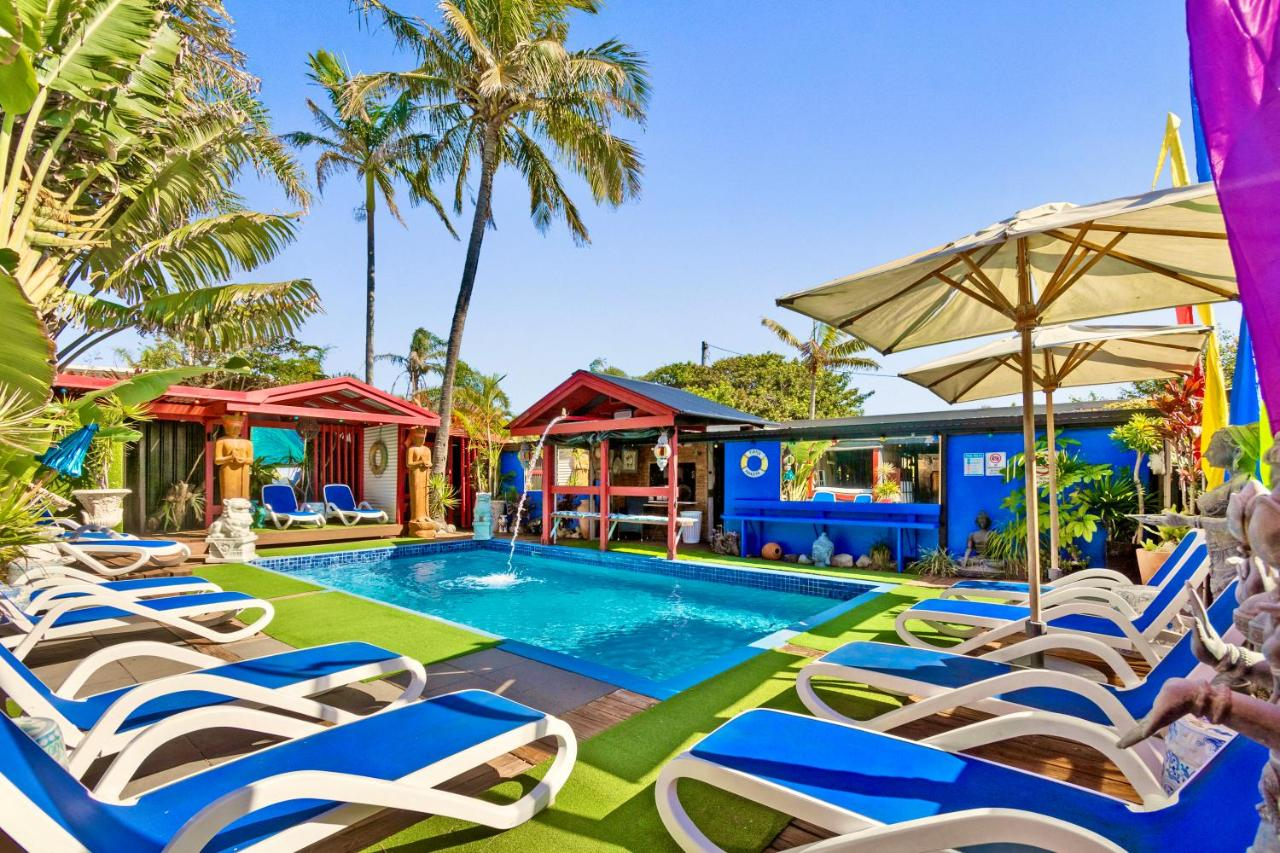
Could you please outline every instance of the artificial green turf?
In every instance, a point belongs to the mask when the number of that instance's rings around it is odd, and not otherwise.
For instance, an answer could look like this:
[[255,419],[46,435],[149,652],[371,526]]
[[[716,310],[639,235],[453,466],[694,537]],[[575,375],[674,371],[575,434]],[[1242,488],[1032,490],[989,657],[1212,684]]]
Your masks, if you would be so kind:
[[406,544],[417,544],[428,540],[411,537],[391,537],[366,540],[353,540],[319,544],[292,546],[267,547],[259,549],[259,554],[265,557],[286,556],[295,556],[383,547]]
[[321,590],[319,586],[302,580],[243,564],[209,564],[200,567],[195,573],[226,589],[239,591],[259,598],[268,599]]
[[273,602],[277,613],[264,632],[297,648],[346,641],[362,641],[371,643],[414,658],[427,664],[492,647],[497,641],[454,625],[338,592],[322,592]]
[[[915,574],[849,568],[817,567],[785,562],[717,554],[704,547],[683,546],[677,555],[678,560],[724,564],[783,571],[788,571],[884,583],[898,583],[918,578]],[[610,542],[610,551],[660,558],[665,558],[665,543],[629,542]],[[597,540],[565,539],[557,542],[560,546],[598,549]]]
[[[885,642],[900,642],[895,629],[895,621],[899,613],[922,599],[934,597],[942,592],[940,588],[914,583],[900,585],[829,621],[791,639],[791,644],[824,651],[830,651],[845,643],[857,640],[867,640]],[[940,645],[949,645],[960,640],[919,630],[919,634]],[[919,629],[920,625],[914,625],[913,630]]]

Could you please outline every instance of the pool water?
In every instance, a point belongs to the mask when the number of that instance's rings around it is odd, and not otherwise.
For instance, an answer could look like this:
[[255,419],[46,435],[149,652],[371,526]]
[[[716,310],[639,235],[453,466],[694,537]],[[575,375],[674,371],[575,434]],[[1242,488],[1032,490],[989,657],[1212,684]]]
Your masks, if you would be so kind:
[[[508,570],[507,554],[495,550],[475,549],[413,557],[394,557],[376,562],[354,562],[289,569],[290,574],[362,596],[439,617],[526,644],[656,682],[667,682],[841,603],[830,597],[646,572],[618,566],[518,553]],[[873,588],[849,583],[849,599]]]

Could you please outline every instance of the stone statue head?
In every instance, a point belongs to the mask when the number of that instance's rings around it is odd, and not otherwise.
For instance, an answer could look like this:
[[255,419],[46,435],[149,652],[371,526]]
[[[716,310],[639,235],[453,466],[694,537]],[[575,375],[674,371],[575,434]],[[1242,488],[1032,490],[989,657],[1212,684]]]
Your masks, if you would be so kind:
[[975,519],[975,522],[979,530],[985,531],[989,530],[992,524],[992,520],[985,510],[980,510]]
[[244,430],[246,415],[238,413],[229,413],[223,415],[221,419],[223,427],[227,437],[235,439],[241,437]]
[[1235,472],[1237,466],[1243,451],[1228,429],[1218,429],[1212,436],[1208,446],[1203,453],[1204,459],[1211,465],[1218,468],[1222,468],[1230,472]]
[[[1271,466],[1271,479],[1270,486],[1274,491],[1280,483],[1280,444],[1274,443],[1268,449],[1264,457],[1267,464]],[[1276,432],[1276,436],[1280,439],[1280,432]]]
[[408,446],[421,446],[425,440],[427,432],[426,428],[421,426],[415,426],[409,431]]

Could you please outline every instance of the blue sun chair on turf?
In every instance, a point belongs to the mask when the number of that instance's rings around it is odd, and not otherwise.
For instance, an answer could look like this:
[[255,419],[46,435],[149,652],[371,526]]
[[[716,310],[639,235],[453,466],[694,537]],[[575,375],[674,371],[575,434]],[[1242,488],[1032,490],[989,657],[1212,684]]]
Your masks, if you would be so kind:
[[[317,844],[384,808],[436,815],[504,831],[525,822],[552,803],[571,772],[576,756],[576,739],[565,722],[492,693],[472,689],[425,700],[328,728],[274,713],[240,708],[240,727],[291,739],[124,799],[120,793],[147,752],[145,739],[164,730],[159,725],[126,746],[91,792],[8,719],[0,719],[0,828],[21,847],[34,850],[167,851],[295,850]],[[544,738],[555,739],[557,755],[542,779],[516,801],[504,804],[441,790],[439,786],[458,775]],[[200,710],[175,717],[171,722],[188,723]]]
[[[63,538],[54,539],[53,543],[61,553],[105,576],[118,576],[153,566],[168,567],[179,565],[190,557],[190,549],[186,544],[170,540],[91,535],[87,537]],[[123,559],[132,561],[124,564],[102,562],[110,559]]]
[[665,765],[654,788],[659,812],[669,833],[684,851],[716,851],[720,849],[701,831],[679,801],[678,782],[693,779],[822,828],[842,839],[820,842],[832,849],[884,850],[997,849],[1024,849],[1126,853],[1248,849],[1258,828],[1256,781],[1268,758],[1267,748],[1237,735],[1164,803],[1138,805],[964,754],[847,725],[781,711],[758,709],[740,714]]
[[[981,658],[865,640],[849,643],[804,666],[797,677],[796,690],[807,710],[820,717],[879,731],[889,731],[910,722],[961,707],[993,714],[1007,714],[1031,710],[1066,715],[1113,728],[1119,735],[1129,731],[1151,712],[1157,694],[1168,680],[1188,677],[1199,665],[1192,648],[1194,631],[1188,631],[1142,679],[1114,649],[1089,637],[1063,633],[1051,634],[1006,646]],[[918,699],[866,720],[854,720],[833,709],[814,689],[814,682],[862,684],[887,694]],[[1023,659],[1035,651],[1069,650],[1091,654],[1110,665],[1123,684],[1118,687],[1069,672],[1021,666],[1007,661]],[[1217,635],[1227,634],[1233,625],[1236,583],[1231,583],[1200,618]],[[1200,608],[1199,598],[1193,600],[1193,607]]]
[[300,508],[293,487],[287,484],[270,484],[261,487],[262,502],[267,511],[268,517],[274,526],[279,529],[288,529],[293,523],[306,524],[315,524],[321,527],[327,525],[324,514]]
[[[1174,568],[1155,597],[1151,598],[1139,611],[1118,597],[1109,605],[1090,598],[1096,591],[1046,602],[1042,614],[1046,633],[1065,632],[1094,637],[1115,649],[1139,654],[1153,666],[1161,656],[1158,640],[1187,603],[1190,595],[1189,589],[1201,583],[1210,569],[1207,546],[1201,543],[1193,546],[1186,559]],[[924,622],[941,634],[962,639],[960,643],[944,647],[953,653],[965,654],[995,641],[1026,633],[1031,614],[1028,606],[941,598],[920,601],[900,613],[894,623],[898,635],[907,645],[933,650],[940,646],[913,633],[907,625],[914,621]]]
[[[0,612],[17,632],[0,638],[0,645],[10,649],[20,661],[41,641],[77,637],[103,630],[142,623],[153,622],[214,642],[226,643],[252,636],[266,626],[274,616],[274,609],[270,602],[237,592],[198,593],[139,600],[123,592],[112,591],[90,584],[61,586],[63,596],[38,613],[23,608],[10,599],[0,596]],[[252,622],[220,630],[207,621],[212,617],[232,617],[253,611],[262,611]]]
[[[1057,581],[1041,586],[1041,593],[1046,599],[1065,590],[1077,592],[1087,589],[1103,590],[1097,597],[1101,599],[1107,598],[1106,593],[1122,588],[1133,590],[1143,586],[1136,586],[1131,579],[1121,573],[1106,569],[1087,569],[1069,574]],[[1029,599],[1029,585],[1025,582],[990,580],[961,580],[944,590],[941,598],[999,599],[1022,604]],[[1204,533],[1200,530],[1190,530],[1182,539],[1144,586],[1146,595],[1154,596],[1182,562],[1187,558],[1195,546],[1204,542]]]
[[134,599],[147,599],[181,594],[222,592],[221,587],[201,577],[189,576],[155,577],[120,580],[111,580],[67,566],[11,568],[9,579],[13,586],[10,596],[18,601],[23,610],[30,614],[42,613],[59,601],[71,597],[77,597],[100,591],[119,593]]
[[368,501],[361,501],[358,505],[350,486],[343,484],[328,484],[323,487],[323,494],[326,506],[326,516],[330,519],[336,519],[346,526],[355,525],[362,521],[368,521],[385,524],[388,520],[387,512],[374,508]]
[[[334,723],[358,720],[360,716],[304,697],[400,671],[411,675],[401,694],[386,707],[395,707],[420,698],[426,675],[420,662],[366,643],[346,642],[291,651],[232,663],[187,647],[152,641],[136,641],[104,647],[81,661],[54,691],[8,651],[0,646],[0,690],[27,714],[54,720],[70,753],[66,766],[78,778],[100,757],[115,754],[141,732],[194,709],[227,708],[221,717],[209,710],[200,716],[202,726],[234,725],[241,705],[251,705]],[[194,670],[76,699],[83,686],[105,667],[140,658],[162,659]]]

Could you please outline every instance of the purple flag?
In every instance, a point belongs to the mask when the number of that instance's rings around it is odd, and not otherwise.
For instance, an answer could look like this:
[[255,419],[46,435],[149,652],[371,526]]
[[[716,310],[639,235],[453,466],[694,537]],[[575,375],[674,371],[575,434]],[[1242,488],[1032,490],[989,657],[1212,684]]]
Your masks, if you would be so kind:
[[1273,332],[1280,329],[1280,87],[1280,0],[1187,0],[1187,20],[1195,93],[1211,168],[1224,214],[1245,316],[1251,328],[1268,332],[1253,339],[1259,379],[1273,430],[1280,428],[1280,335]]

